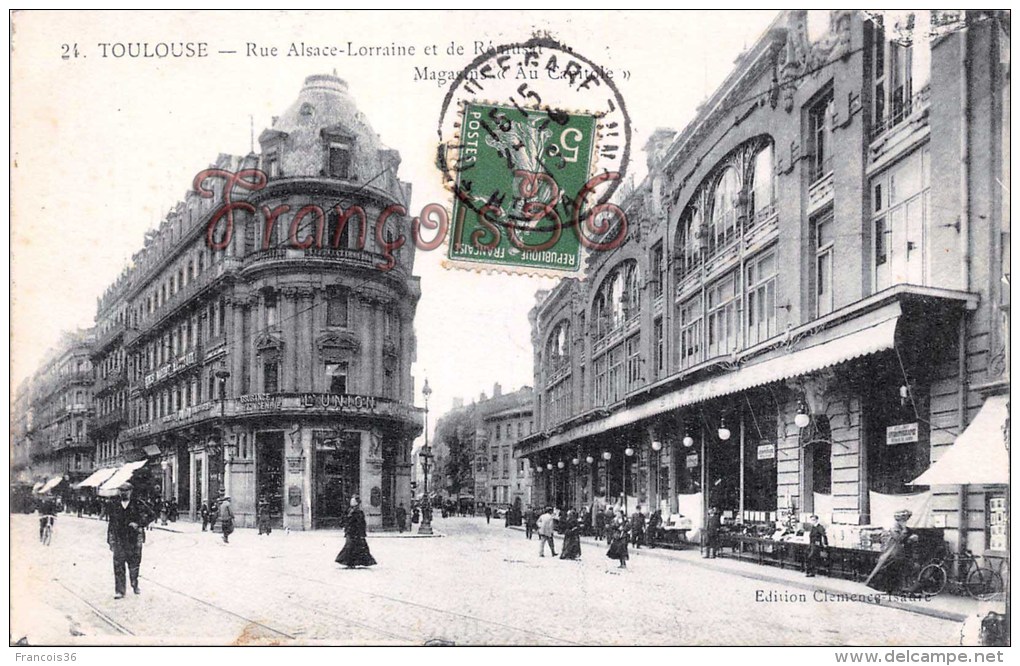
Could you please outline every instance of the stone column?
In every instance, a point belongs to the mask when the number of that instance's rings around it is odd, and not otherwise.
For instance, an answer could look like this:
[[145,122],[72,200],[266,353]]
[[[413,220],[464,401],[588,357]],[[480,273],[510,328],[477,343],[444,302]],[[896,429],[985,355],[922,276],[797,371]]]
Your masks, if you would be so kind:
[[382,508],[381,504],[382,486],[382,435],[374,427],[361,433],[361,490],[362,508],[365,514],[367,524],[369,529],[378,529],[382,527]]
[[196,480],[196,461],[197,457],[194,451],[188,450],[189,460],[189,519],[196,520],[198,516],[197,510],[201,497],[200,489]]
[[279,381],[279,390],[286,392],[294,392],[296,384],[297,356],[298,356],[297,333],[298,323],[296,317],[296,302],[297,294],[295,288],[286,288],[281,290],[279,322],[278,326],[283,344],[283,352],[280,359]]
[[[227,338],[230,342],[228,346],[228,358],[224,360],[231,373],[230,381],[230,396],[235,397],[240,396],[243,390],[244,362],[246,347],[251,343],[244,331],[244,311],[245,305],[243,299],[233,298],[229,301],[233,316],[227,318],[232,328]],[[217,393],[210,398],[216,399],[219,397]],[[217,380],[215,391],[219,390]]]

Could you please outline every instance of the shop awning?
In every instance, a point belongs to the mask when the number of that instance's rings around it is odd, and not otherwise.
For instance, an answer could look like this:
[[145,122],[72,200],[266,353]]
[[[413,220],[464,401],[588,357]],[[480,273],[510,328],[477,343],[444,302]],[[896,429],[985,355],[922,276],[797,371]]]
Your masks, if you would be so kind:
[[145,465],[146,461],[143,460],[126,464],[117,469],[99,488],[99,495],[112,496],[116,494],[121,485],[130,480],[135,471]]
[[678,407],[701,402],[766,384],[811,373],[856,358],[893,348],[898,318],[894,318],[806,349],[743,368],[733,373],[712,378],[689,386],[679,391],[676,400]]
[[104,468],[97,470],[81,482],[75,485],[76,488],[86,488],[97,487],[109,479],[117,470],[117,468]]
[[44,494],[49,492],[59,484],[63,480],[63,476],[55,476],[45,483],[39,491],[40,494]]
[[900,311],[897,307],[877,312],[868,325],[845,332],[837,330],[822,342],[810,347],[778,355],[761,362],[691,384],[605,418],[581,425],[566,432],[551,436],[535,451],[551,448],[579,438],[597,434],[673,410],[774,382],[807,374],[857,358],[893,348]]
[[1007,395],[987,397],[977,416],[954,442],[931,467],[911,483],[915,485],[1009,484],[1009,463],[1005,440],[1005,430],[1009,413],[1009,399]]

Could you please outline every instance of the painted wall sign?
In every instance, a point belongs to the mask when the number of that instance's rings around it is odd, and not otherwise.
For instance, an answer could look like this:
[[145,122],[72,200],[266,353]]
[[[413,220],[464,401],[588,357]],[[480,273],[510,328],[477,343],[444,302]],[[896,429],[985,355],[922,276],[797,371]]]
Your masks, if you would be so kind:
[[698,467],[698,454],[691,454],[686,457],[686,468],[694,468]]
[[757,460],[765,460],[774,459],[776,456],[775,446],[770,443],[764,443],[757,446]]
[[296,486],[290,486],[288,489],[288,504],[292,507],[299,507],[301,504],[302,493],[300,487]]
[[287,472],[291,474],[302,474],[304,467],[302,458],[293,458],[289,457],[287,460]]

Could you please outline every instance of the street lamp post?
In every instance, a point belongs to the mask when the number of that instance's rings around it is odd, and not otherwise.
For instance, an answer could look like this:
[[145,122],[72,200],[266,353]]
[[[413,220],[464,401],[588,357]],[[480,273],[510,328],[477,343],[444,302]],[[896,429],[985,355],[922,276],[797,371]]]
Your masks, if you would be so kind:
[[422,519],[417,534],[431,535],[433,533],[431,525],[431,505],[428,487],[429,464],[433,456],[429,445],[428,432],[428,401],[432,392],[426,377],[422,390],[424,401],[424,425],[425,443],[420,453],[423,471],[423,494]]
[[229,482],[229,473],[227,469],[227,458],[226,454],[227,442],[227,431],[225,421],[225,388],[227,380],[230,376],[230,372],[222,368],[214,372],[218,381],[221,418],[220,421],[220,450],[223,467],[223,473],[222,486],[219,490],[225,495],[230,495]]
[[634,454],[634,448],[628,447],[624,450],[625,456],[623,460],[623,501],[625,514],[629,514],[627,491],[627,477],[629,473],[630,459]]

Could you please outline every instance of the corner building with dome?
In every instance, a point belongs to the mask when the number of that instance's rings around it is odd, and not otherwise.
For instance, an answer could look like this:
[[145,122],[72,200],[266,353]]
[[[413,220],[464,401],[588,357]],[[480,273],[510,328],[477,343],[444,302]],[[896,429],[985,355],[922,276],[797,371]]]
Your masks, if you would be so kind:
[[[192,190],[148,236],[132,267],[100,298],[95,357],[125,359],[125,366],[110,370],[124,379],[94,433],[97,469],[145,459],[163,499],[176,499],[182,513],[197,518],[202,504],[229,494],[239,526],[254,526],[258,512],[266,512],[275,526],[301,530],[338,527],[353,495],[360,494],[370,530],[393,528],[395,508],[411,504],[411,445],[422,429],[421,413],[413,405],[414,318],[421,288],[413,275],[414,245],[409,241],[392,253],[393,268],[380,270],[388,262],[381,244],[408,235],[406,217],[392,214],[377,236],[375,223],[386,208],[409,205],[412,186],[398,179],[399,152],[386,148],[358,110],[345,82],[334,75],[308,76],[295,102],[258,137],[261,153],[238,157],[221,155],[211,167],[233,173],[258,168],[268,177],[262,189],[233,188],[233,201],[251,204],[250,212],[236,211],[231,235],[218,223],[211,244],[206,233],[223,202],[224,177],[206,177],[194,186],[212,191],[211,198]],[[346,218],[341,214],[356,206],[365,212]]]

